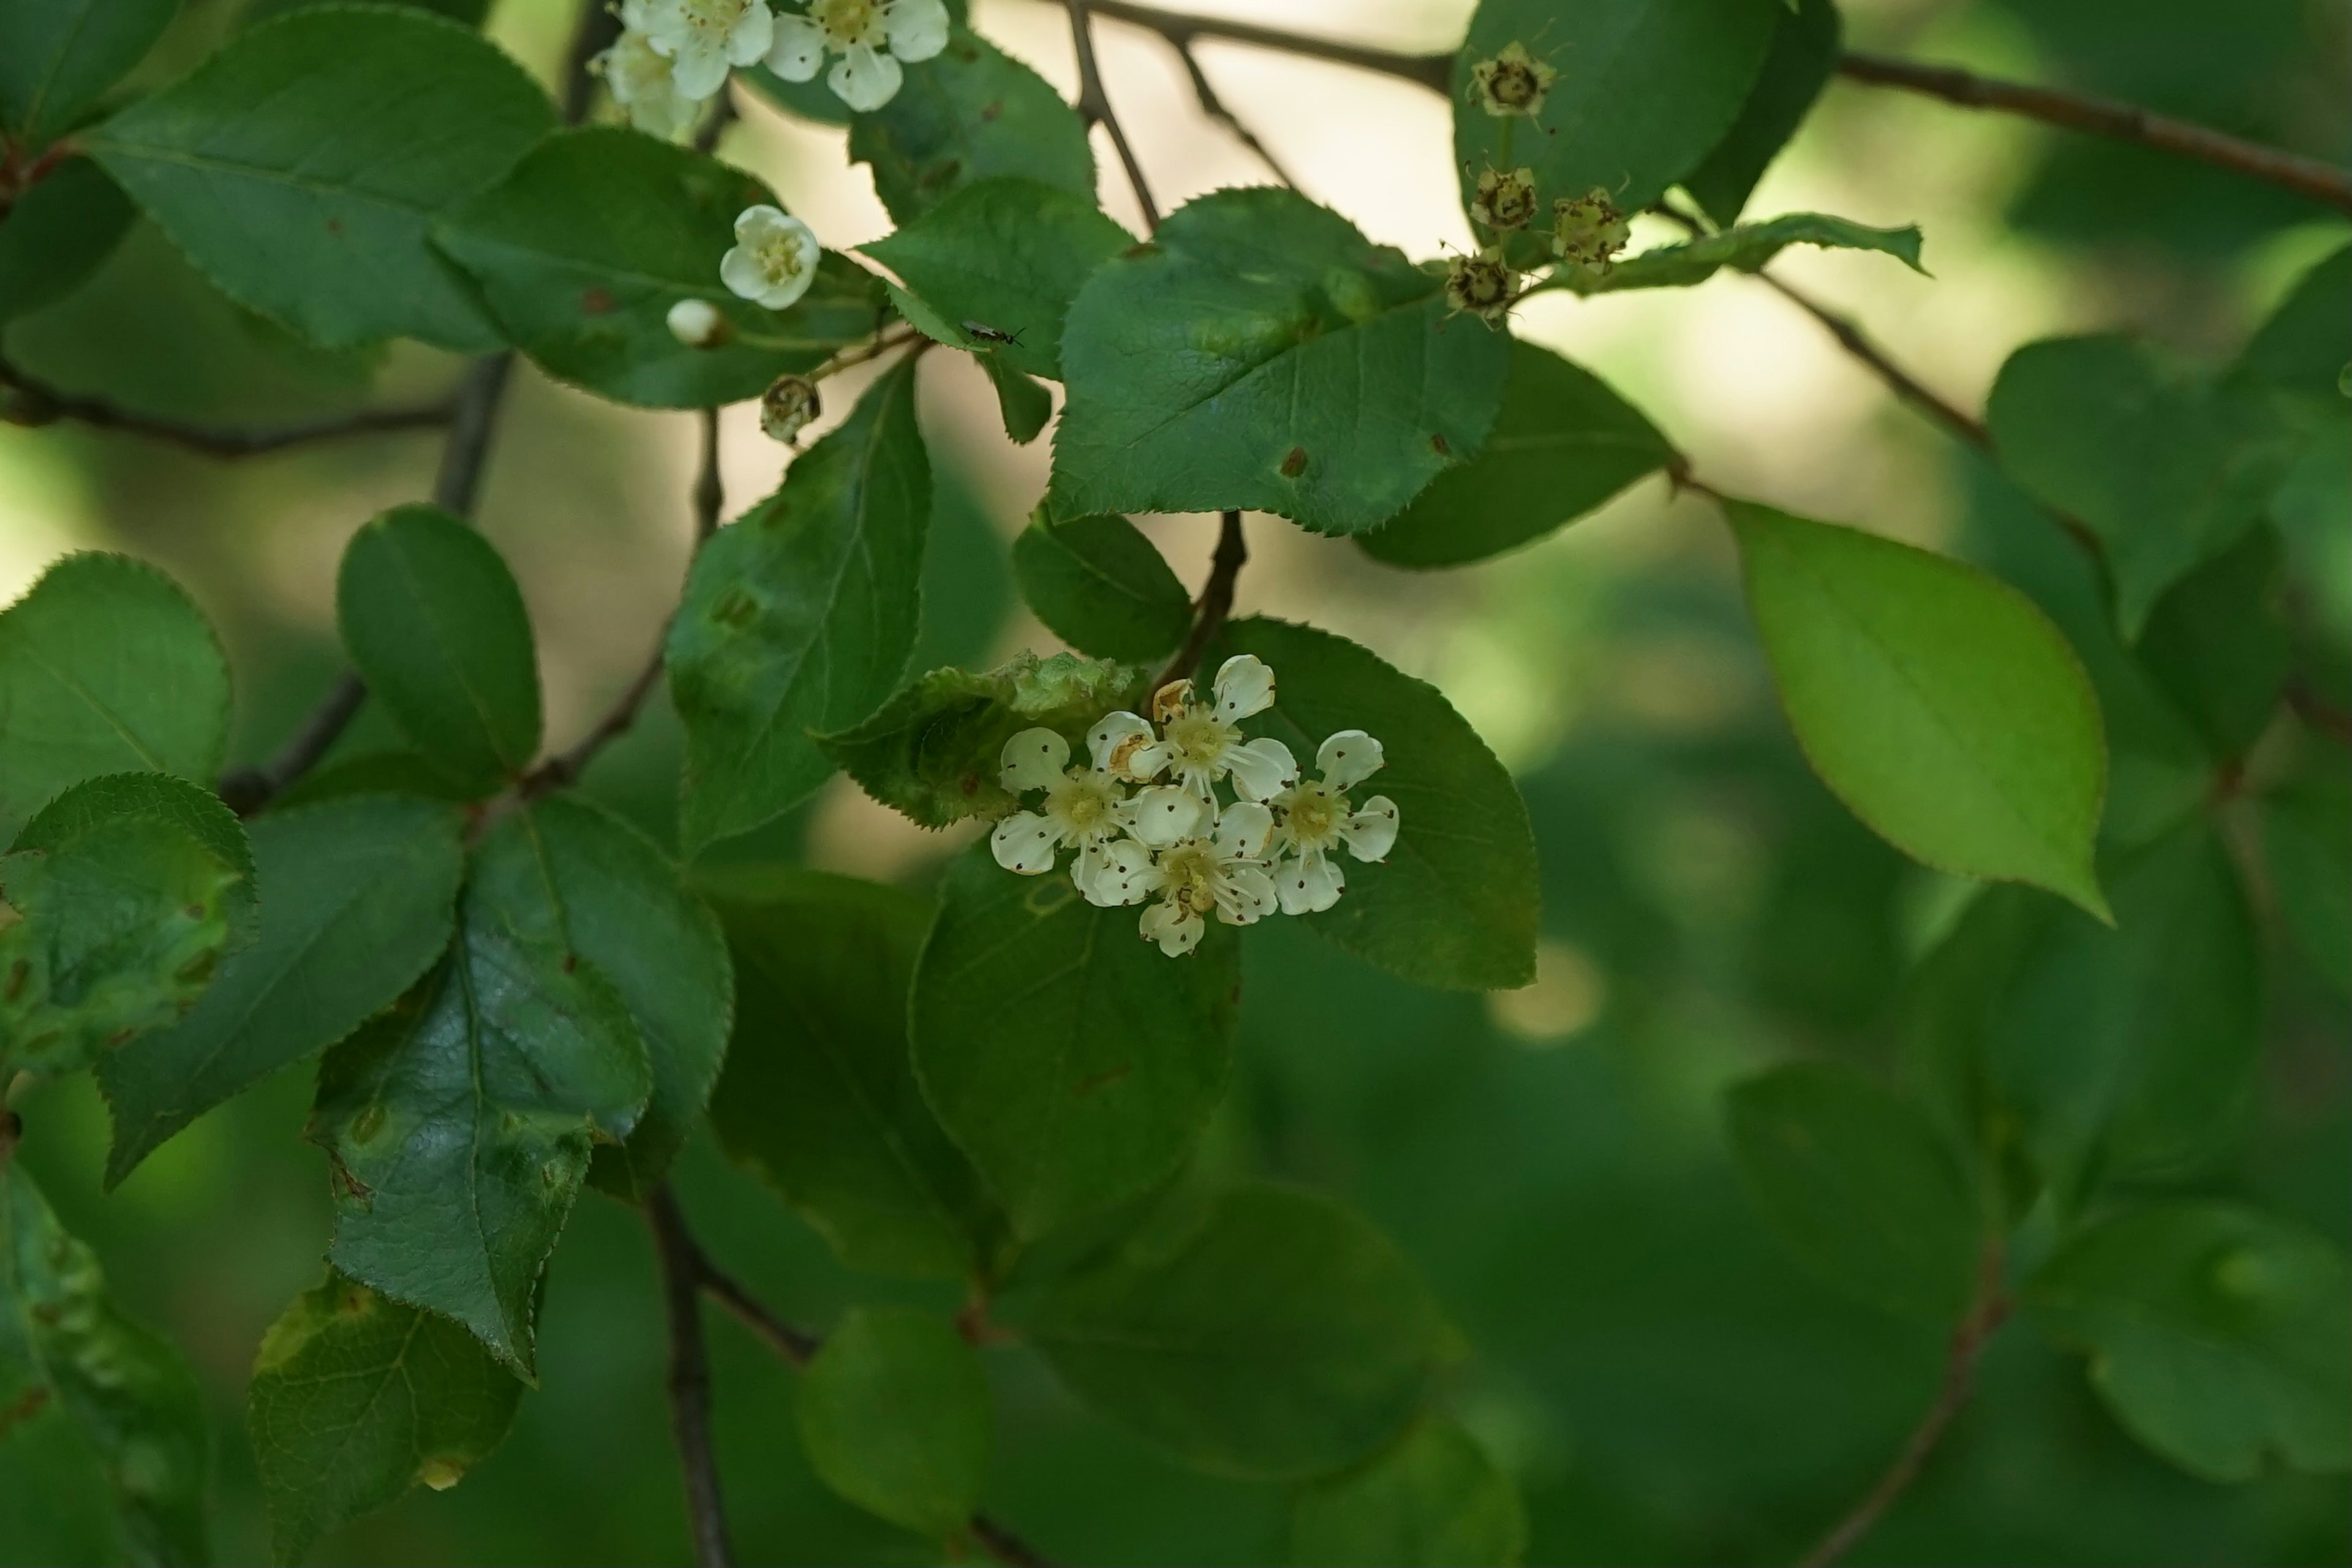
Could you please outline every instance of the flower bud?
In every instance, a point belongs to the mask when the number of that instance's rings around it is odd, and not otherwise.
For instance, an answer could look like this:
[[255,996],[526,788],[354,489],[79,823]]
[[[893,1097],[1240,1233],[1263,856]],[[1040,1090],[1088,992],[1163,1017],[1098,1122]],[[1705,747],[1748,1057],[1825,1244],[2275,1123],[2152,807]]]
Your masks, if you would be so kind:
[[679,300],[669,309],[666,318],[668,330],[680,343],[693,349],[712,349],[723,345],[731,336],[731,325],[714,305],[704,300],[689,298]]
[[1495,230],[1515,230],[1526,227],[1538,212],[1538,200],[1533,170],[1525,166],[1508,174],[1490,167],[1479,175],[1469,211],[1474,221]]
[[1499,248],[1490,247],[1472,256],[1457,256],[1449,259],[1445,287],[1446,298],[1454,311],[1473,311],[1490,323],[1501,319],[1516,298],[1516,275],[1504,262]]
[[1472,74],[1479,100],[1487,114],[1497,117],[1519,115],[1533,117],[1540,112],[1545,94],[1558,79],[1557,69],[1532,57],[1522,44],[1513,41],[1494,58],[1473,62]]
[[802,376],[787,375],[776,379],[761,395],[760,418],[762,431],[773,439],[789,445],[823,411],[817,384]]

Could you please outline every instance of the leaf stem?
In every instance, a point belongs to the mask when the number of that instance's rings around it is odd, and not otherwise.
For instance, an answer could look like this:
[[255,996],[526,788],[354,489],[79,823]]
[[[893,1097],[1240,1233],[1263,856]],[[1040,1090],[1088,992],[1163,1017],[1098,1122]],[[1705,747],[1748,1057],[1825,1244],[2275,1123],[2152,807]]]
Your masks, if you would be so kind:
[[670,1352],[667,1377],[674,1431],[684,1471],[697,1563],[702,1568],[730,1568],[733,1559],[710,1432],[709,1371],[700,1317],[698,1249],[689,1237],[671,1190],[665,1184],[655,1189],[645,1208],[656,1245],[669,1327]]
[[1975,1373],[1986,1342],[2010,1314],[2011,1304],[2002,1286],[2005,1249],[2000,1238],[1988,1239],[1980,1257],[1976,1291],[1949,1342],[1936,1398],[1882,1478],[1801,1561],[1801,1568],[1831,1568],[1874,1528],[1885,1512],[1910,1486],[1973,1390]]
[[1239,510],[1228,510],[1222,513],[1219,538],[1213,555],[1211,574],[1197,602],[1194,621],[1181,647],[1153,683],[1153,689],[1194,674],[1208,646],[1229,617],[1234,596],[1237,578],[1248,556]]
[[1089,122],[1100,124],[1108,132],[1144,216],[1147,231],[1156,230],[1161,218],[1142,169],[1110,102],[1100,74],[1092,39],[1090,12],[1096,0],[1065,0],[1080,81],[1077,110]]

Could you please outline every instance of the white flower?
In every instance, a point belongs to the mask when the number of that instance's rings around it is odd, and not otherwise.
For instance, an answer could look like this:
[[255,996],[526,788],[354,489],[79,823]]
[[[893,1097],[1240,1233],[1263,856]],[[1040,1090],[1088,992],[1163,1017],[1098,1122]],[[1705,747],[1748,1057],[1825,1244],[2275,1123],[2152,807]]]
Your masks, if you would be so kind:
[[1186,837],[1159,851],[1142,879],[1144,892],[1158,899],[1139,921],[1140,934],[1171,958],[1192,952],[1205,931],[1205,917],[1213,910],[1224,923],[1246,926],[1275,913],[1279,900],[1264,856],[1275,826],[1270,811],[1261,804],[1243,800],[1224,809],[1209,837]]
[[635,129],[669,140],[681,140],[691,127],[699,110],[701,100],[683,94],[677,86],[673,60],[653,47],[646,35],[630,27],[591,64],[604,79],[614,101]]
[[622,13],[625,26],[645,35],[651,48],[672,60],[677,90],[696,101],[711,97],[723,86],[730,66],[751,66],[770,51],[774,22],[766,0],[626,0]]
[[881,108],[896,95],[904,79],[900,62],[917,63],[940,54],[948,41],[950,21],[943,0],[812,0],[805,15],[787,13],[775,17],[773,47],[768,51],[767,65],[779,78],[806,82],[816,75],[828,51],[841,56],[826,77],[829,87],[853,110],[869,111]]
[[822,247],[810,226],[773,206],[762,204],[745,209],[734,222],[738,244],[724,254],[719,269],[722,281],[733,293],[772,310],[782,310],[796,302],[809,289],[822,256]]
[[1350,805],[1346,792],[1378,770],[1384,762],[1381,743],[1360,730],[1349,730],[1330,735],[1318,749],[1316,763],[1319,780],[1295,783],[1267,801],[1276,826],[1275,839],[1277,855],[1287,854],[1274,869],[1282,911],[1293,915],[1327,910],[1336,904],[1346,883],[1333,851],[1342,843],[1360,861],[1380,861],[1394,845],[1399,825],[1398,808],[1387,796],[1371,796],[1360,810]]
[[1150,890],[1150,848],[1172,844],[1198,831],[1203,809],[1192,796],[1167,785],[1143,790],[1130,800],[1117,777],[1099,769],[1067,767],[1069,744],[1054,731],[1036,727],[1009,739],[1001,754],[999,782],[1016,795],[1043,790],[1045,797],[1038,811],[1023,810],[1002,819],[991,836],[991,848],[1000,866],[1023,875],[1040,875],[1052,870],[1063,847],[1080,851],[1072,872],[1074,885],[1091,902],[1106,907],[1139,902]]
[[1247,799],[1264,800],[1288,787],[1297,778],[1297,765],[1286,747],[1274,739],[1243,740],[1237,721],[1265,710],[1275,702],[1275,679],[1271,669],[1253,655],[1238,655],[1223,662],[1213,680],[1213,703],[1196,702],[1191,680],[1172,681],[1154,694],[1151,710],[1161,724],[1158,739],[1144,718],[1124,710],[1105,716],[1088,734],[1096,766],[1139,784],[1171,771],[1181,786],[1204,802],[1213,800],[1213,784],[1231,773],[1236,791]]
[[673,336],[684,346],[698,349],[714,348],[722,344],[730,334],[727,321],[713,304],[704,300],[688,298],[677,300],[666,315],[667,325]]

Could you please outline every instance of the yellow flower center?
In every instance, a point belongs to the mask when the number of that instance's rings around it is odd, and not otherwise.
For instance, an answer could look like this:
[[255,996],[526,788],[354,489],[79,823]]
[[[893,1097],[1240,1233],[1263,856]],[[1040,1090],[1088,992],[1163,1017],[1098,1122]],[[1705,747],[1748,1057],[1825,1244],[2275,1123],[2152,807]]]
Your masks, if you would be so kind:
[[809,11],[810,19],[826,34],[830,46],[839,51],[859,44],[880,47],[884,40],[882,8],[877,0],[814,0]]
[[1285,802],[1284,826],[1292,842],[1303,849],[1325,847],[1332,840],[1340,823],[1349,815],[1345,796],[1327,784],[1318,781],[1298,784]]
[[1159,863],[1165,880],[1162,886],[1170,901],[1181,910],[1204,916],[1215,910],[1215,883],[1218,868],[1213,847],[1208,840],[1193,839],[1182,841],[1164,853]]
[[1087,771],[1066,775],[1047,789],[1045,812],[1074,833],[1083,837],[1109,826],[1115,803],[1114,787],[1109,778]]
[[1193,706],[1167,722],[1164,739],[1176,750],[1181,764],[1205,769],[1211,768],[1239,736],[1235,727],[1217,718],[1212,709]]

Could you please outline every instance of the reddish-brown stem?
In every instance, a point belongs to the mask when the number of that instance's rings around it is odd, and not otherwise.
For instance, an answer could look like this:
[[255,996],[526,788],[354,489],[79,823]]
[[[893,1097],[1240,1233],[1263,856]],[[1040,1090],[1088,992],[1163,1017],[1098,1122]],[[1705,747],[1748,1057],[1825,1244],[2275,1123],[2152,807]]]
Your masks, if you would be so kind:
[[1065,0],[1079,77],[1078,111],[1091,123],[1100,124],[1107,132],[1144,216],[1147,231],[1156,230],[1160,216],[1142,169],[1110,102],[1100,74],[1093,43],[1090,16],[1094,0]]
[[1154,690],[1169,682],[1194,675],[1209,645],[1230,616],[1238,575],[1248,557],[1239,510],[1227,510],[1221,514],[1220,533],[1213,556],[1210,575],[1196,604],[1193,621],[1183,645],[1153,683]]
[[675,1436],[680,1453],[688,1503],[689,1522],[698,1568],[728,1568],[733,1561],[710,1430],[710,1379],[700,1314],[699,1249],[686,1230],[683,1217],[667,1185],[655,1189],[645,1208],[656,1242],[669,1328],[670,1352],[667,1378]]
[[4,411],[7,422],[33,427],[65,421],[137,436],[206,456],[233,458],[258,456],[321,442],[370,435],[435,429],[449,425],[457,410],[454,398],[410,407],[363,410],[323,419],[245,428],[216,426],[145,415],[103,399],[68,394],[0,361],[0,384],[16,395]]

